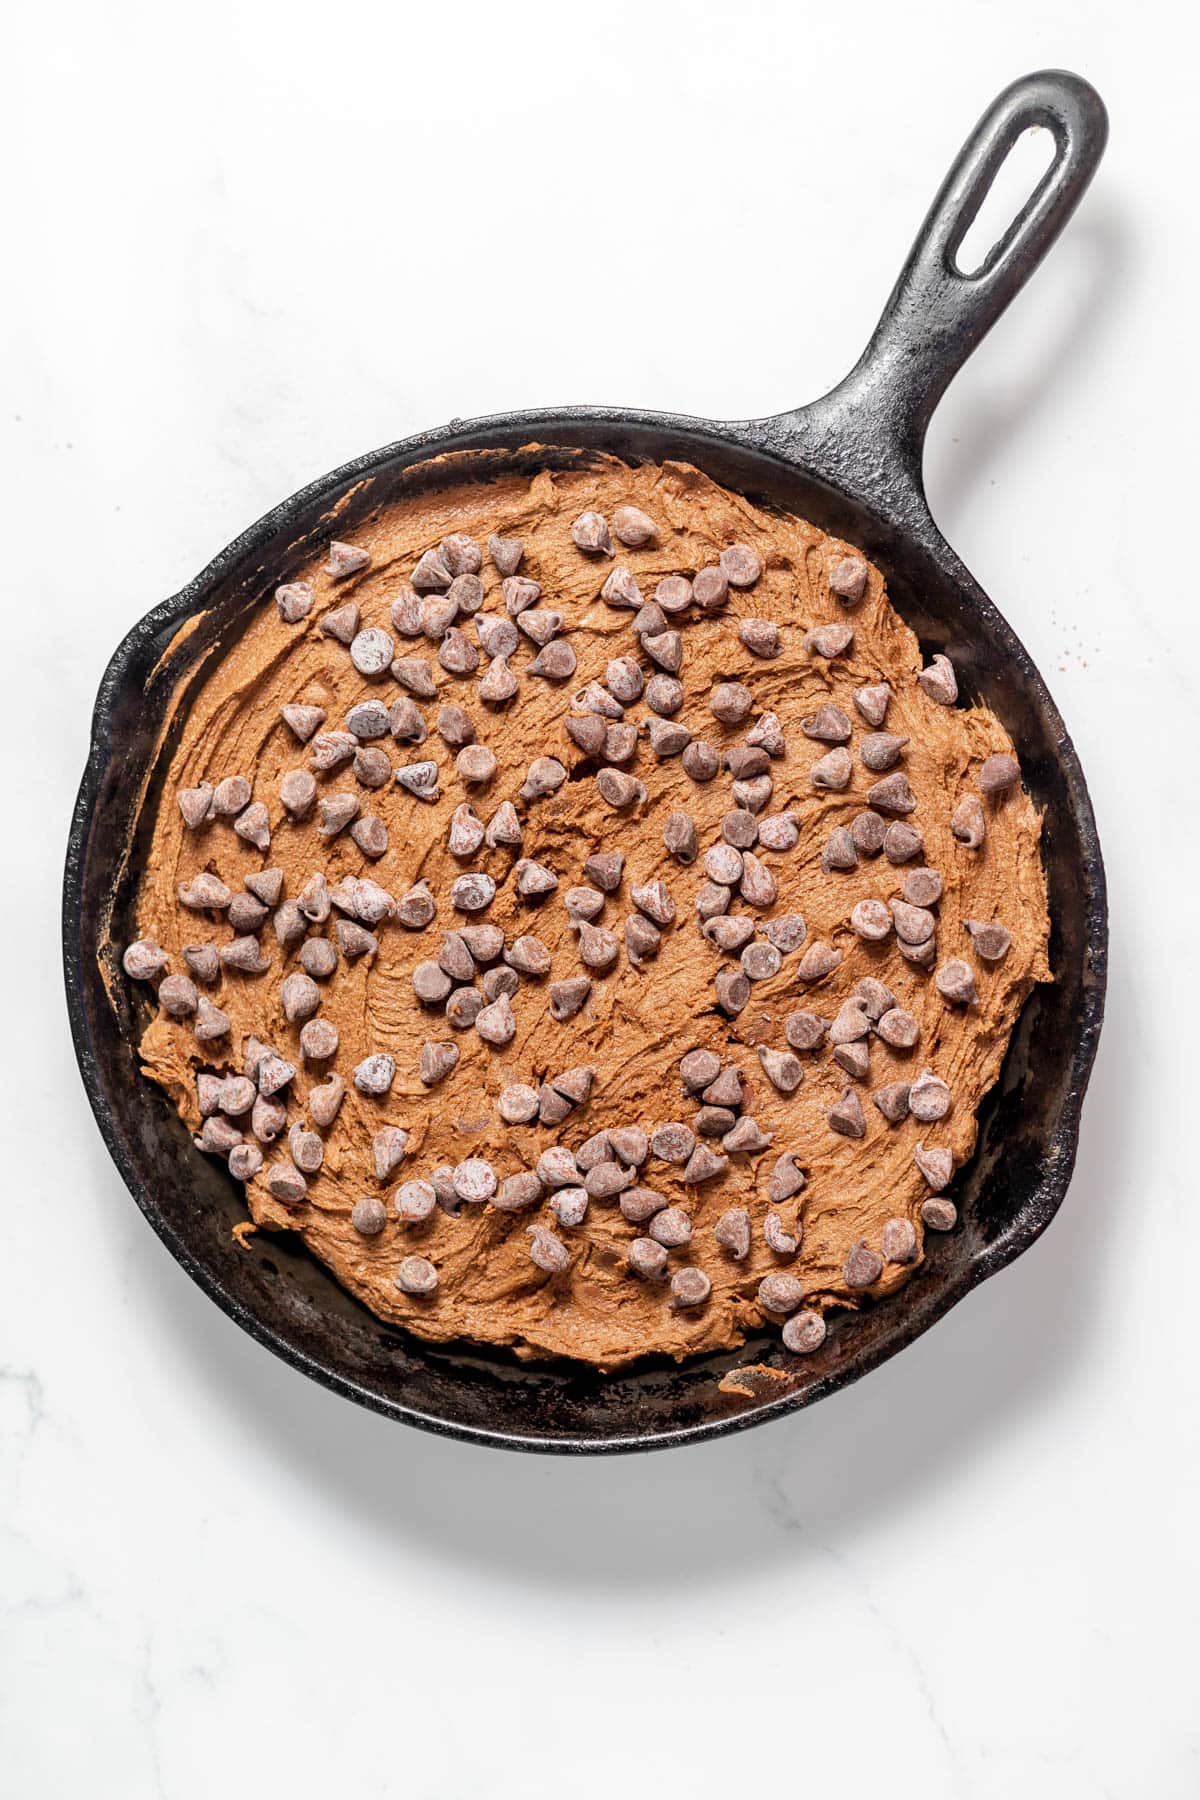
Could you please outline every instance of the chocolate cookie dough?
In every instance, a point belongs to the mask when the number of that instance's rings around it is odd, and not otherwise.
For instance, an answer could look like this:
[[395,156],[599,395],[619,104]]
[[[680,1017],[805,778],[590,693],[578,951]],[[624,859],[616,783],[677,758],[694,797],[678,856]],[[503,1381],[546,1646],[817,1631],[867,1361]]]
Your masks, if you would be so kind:
[[440,487],[397,502],[281,587],[187,703],[141,880],[126,972],[157,995],[141,1046],[146,1073],[169,1093],[203,1151],[226,1159],[257,1227],[294,1232],[368,1308],[431,1341],[463,1339],[613,1368],[650,1353],[681,1357],[735,1346],[769,1320],[798,1356],[820,1345],[827,1309],[891,1293],[920,1265],[926,1231],[954,1228],[952,1187],[1026,994],[1049,975],[1040,825],[1008,736],[990,711],[961,704],[950,660],[923,657],[866,559],[798,518],[763,511],[687,466],[594,466],[485,483],[462,481],[447,458]]

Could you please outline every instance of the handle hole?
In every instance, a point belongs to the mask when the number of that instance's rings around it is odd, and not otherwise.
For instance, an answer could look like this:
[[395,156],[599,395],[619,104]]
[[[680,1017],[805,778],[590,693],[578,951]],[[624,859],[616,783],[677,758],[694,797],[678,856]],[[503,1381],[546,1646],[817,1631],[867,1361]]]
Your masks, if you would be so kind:
[[965,278],[971,278],[980,274],[1012,225],[1054,162],[1058,148],[1053,133],[1043,126],[1034,126],[1021,133],[1015,140],[996,173],[975,216],[953,256],[953,271]]

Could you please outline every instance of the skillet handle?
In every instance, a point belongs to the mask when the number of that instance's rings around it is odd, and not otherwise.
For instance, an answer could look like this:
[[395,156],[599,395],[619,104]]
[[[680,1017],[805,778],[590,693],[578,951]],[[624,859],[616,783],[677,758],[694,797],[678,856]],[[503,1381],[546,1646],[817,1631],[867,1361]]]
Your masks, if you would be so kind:
[[[881,484],[923,497],[922,456],[928,422],[951,379],[1027,281],[1070,218],[1088,186],[1105,147],[1108,129],[1106,110],[1097,92],[1077,74],[1052,70],[1027,75],[1004,89],[976,125],[936,196],[868,346],[854,369],[835,389],[813,405],[767,422],[798,438],[795,450],[847,485],[877,489]],[[1054,160],[1004,235],[973,274],[963,274],[955,261],[963,240],[1013,143],[1028,128],[1041,126],[1052,132],[1056,147]]]

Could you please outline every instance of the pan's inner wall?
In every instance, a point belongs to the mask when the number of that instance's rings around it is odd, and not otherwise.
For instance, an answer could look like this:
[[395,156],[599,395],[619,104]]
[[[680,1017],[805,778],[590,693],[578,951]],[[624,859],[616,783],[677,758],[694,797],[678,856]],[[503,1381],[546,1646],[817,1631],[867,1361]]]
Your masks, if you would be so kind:
[[[454,1432],[567,1447],[614,1446],[714,1428],[818,1396],[865,1371],[918,1334],[989,1269],[1002,1263],[1053,1216],[1073,1154],[1078,1101],[1074,1073],[1081,1036],[1099,1024],[1088,937],[1102,941],[1103,921],[1088,916],[1087,898],[1100,884],[1098,850],[1081,836],[1077,795],[1036,672],[1001,640],[964,594],[965,577],[811,476],[713,432],[641,421],[538,420],[535,433],[562,450],[529,449],[529,420],[439,448],[481,450],[454,478],[575,462],[592,448],[640,459],[684,459],[759,502],[790,509],[860,545],[885,571],[892,599],[929,648],[952,656],[964,692],[990,705],[1015,738],[1029,787],[1044,810],[1055,984],[1034,990],[1013,1037],[999,1082],[982,1109],[979,1148],[954,1187],[965,1219],[957,1232],[929,1243],[926,1263],[899,1296],[862,1314],[833,1319],[823,1350],[797,1366],[772,1333],[733,1355],[666,1367],[649,1365],[608,1379],[579,1368],[529,1368],[495,1352],[450,1353],[410,1341],[369,1315],[295,1240],[260,1236],[243,1251],[230,1234],[244,1214],[241,1192],[218,1163],[199,1155],[166,1096],[139,1075],[136,1047],[141,1027],[128,984],[101,970],[102,939],[126,942],[137,878],[139,797],[160,785],[172,744],[157,742],[177,682],[199,680],[254,607],[333,531],[328,507],[345,489],[324,486],[281,508],[243,541],[225,568],[142,621],[106,679],[110,745],[89,813],[77,820],[68,869],[67,960],[73,1015],[86,1081],[111,1148],[139,1204],[179,1259],[238,1322],[313,1373],[368,1403]],[[347,535],[399,493],[440,479],[436,467],[406,468],[422,452],[385,454],[337,512],[336,536]],[[723,1372],[757,1360],[786,1379],[759,1378],[755,1395],[720,1392]],[[188,613],[204,614],[198,628],[169,649]]]

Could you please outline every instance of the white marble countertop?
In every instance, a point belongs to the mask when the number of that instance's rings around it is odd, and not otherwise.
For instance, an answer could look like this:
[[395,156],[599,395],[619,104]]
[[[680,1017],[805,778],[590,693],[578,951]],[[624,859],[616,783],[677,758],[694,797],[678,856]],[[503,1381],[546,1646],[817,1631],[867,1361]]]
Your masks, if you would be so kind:
[[[815,9],[776,4],[457,7],[218,5],[198,13],[66,3],[19,14],[2,133],[9,192],[4,429],[6,540],[4,1203],[0,1219],[0,1765],[13,1800],[73,1793],[155,1800],[266,1793],[510,1798],[829,1788],[975,1800],[1189,1800],[1200,1788],[1194,1654],[1200,1597],[1200,1370],[1194,1324],[1195,1173],[1184,1139],[1195,1082],[1197,611],[1184,533],[1195,514],[1196,23],[1173,5],[1128,12],[1049,0]],[[150,1232],[106,1158],[73,1066],[59,976],[57,905],[65,833],[101,668],[127,626],[276,500],[352,454],[451,416],[576,399],[734,416],[777,410],[826,388],[856,357],[950,155],[991,94],[1023,69],[1060,62],[1092,76],[1113,110],[1110,156],[1068,235],[947,396],[930,438],[929,487],[936,517],[1046,671],[1090,775],[1112,885],[1111,999],[1071,1193],[1047,1237],[903,1356],[804,1417],[681,1454],[600,1461],[525,1459],[439,1442],[356,1410],[269,1357],[203,1298]]]

